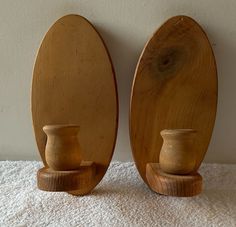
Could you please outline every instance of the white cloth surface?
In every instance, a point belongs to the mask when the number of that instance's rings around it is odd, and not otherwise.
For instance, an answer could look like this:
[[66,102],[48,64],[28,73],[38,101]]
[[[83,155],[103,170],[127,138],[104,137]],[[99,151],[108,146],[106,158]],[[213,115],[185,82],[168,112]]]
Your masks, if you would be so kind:
[[133,163],[112,162],[104,178],[91,194],[86,196],[78,197],[70,195],[64,192],[47,192],[39,190],[36,185],[36,172],[42,166],[42,162],[32,161],[0,161],[0,226],[66,226],[143,226],[182,226],[186,227],[191,226],[225,226],[227,227],[236,226],[236,165],[210,164],[203,164],[200,170],[204,180],[204,190],[200,195],[189,198],[182,198],[165,196],[152,192],[145,184],[140,177]]

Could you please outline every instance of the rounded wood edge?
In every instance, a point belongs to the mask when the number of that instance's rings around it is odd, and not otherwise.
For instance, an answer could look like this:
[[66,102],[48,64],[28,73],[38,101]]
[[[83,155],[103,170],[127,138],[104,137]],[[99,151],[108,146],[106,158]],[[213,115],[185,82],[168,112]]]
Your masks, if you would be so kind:
[[[117,82],[116,75],[112,59],[110,53],[106,44],[102,36],[96,27],[86,18],[80,15],[74,14],[70,14],[65,16],[78,16],[85,20],[94,30],[96,32],[100,39],[103,44],[105,50],[109,59],[112,71],[114,86],[115,90],[116,108],[116,125],[114,138],[113,145],[110,155],[108,164],[106,166],[104,165],[96,165],[96,170],[95,177],[98,180],[92,180],[90,187],[84,190],[82,189],[80,189],[68,191],[69,194],[76,195],[85,195],[90,193],[100,182],[106,173],[107,170],[109,166],[113,156],[116,144],[118,131],[119,119],[119,100]],[[97,177],[96,176],[100,176],[99,178]]]
[[83,195],[88,193],[92,190],[91,187],[93,180],[94,177],[96,173],[96,165],[92,162],[87,162],[82,164],[79,169],[67,171],[55,171],[47,167],[44,167],[38,170],[37,175],[37,184],[39,189],[46,191],[60,192],[61,191],[71,192],[75,192],[70,194],[77,195]]
[[[79,15],[81,17],[87,21],[93,28],[97,34],[100,38],[101,42],[102,42],[105,49],[110,62],[113,76],[113,80],[115,89],[116,109],[116,125],[114,138],[112,150],[110,154],[109,161],[107,165],[105,166],[97,166],[97,172],[103,172],[104,170],[104,174],[102,175],[101,175],[100,179],[97,180],[97,182],[93,183],[92,188],[90,191],[87,191],[83,193],[84,195],[87,194],[95,188],[100,182],[106,173],[107,170],[109,166],[113,156],[116,144],[118,132],[119,120],[119,99],[117,83],[116,74],[112,59],[110,53],[106,44],[102,36],[98,30],[89,20],[84,17]],[[77,190],[75,191],[74,191],[68,192],[73,195],[76,195],[81,192]]]
[[171,196],[182,197],[189,197],[197,195],[201,193],[202,189],[202,178],[200,174],[199,173],[195,173],[187,175],[175,175],[164,173],[160,168],[158,163],[148,163],[146,166],[146,176],[149,187],[154,191],[160,194]]

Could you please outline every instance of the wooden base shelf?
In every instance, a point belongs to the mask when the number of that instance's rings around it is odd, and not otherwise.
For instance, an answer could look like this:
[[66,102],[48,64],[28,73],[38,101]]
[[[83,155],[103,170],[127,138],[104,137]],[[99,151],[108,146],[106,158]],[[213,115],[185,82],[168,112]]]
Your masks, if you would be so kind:
[[146,177],[149,185],[152,190],[158,193],[165,195],[181,197],[188,197],[197,195],[201,193],[202,189],[202,178],[200,174],[199,173],[195,173],[187,175],[176,175],[165,173],[161,170],[158,163],[147,163],[146,168]]
[[80,168],[75,170],[65,171],[55,171],[47,167],[44,167],[39,170],[37,174],[37,184],[39,189],[46,191],[66,191],[72,194],[76,195],[83,194],[82,192],[88,187],[89,187],[92,182],[92,180],[96,173],[96,167],[94,163],[92,162],[82,162]]

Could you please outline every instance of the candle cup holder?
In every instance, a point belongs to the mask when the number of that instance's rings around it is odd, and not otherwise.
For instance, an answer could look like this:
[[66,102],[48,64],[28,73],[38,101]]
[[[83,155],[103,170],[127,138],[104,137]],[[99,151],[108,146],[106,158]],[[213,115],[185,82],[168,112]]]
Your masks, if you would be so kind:
[[43,131],[47,134],[47,141],[45,151],[45,158],[48,165],[51,169],[64,171],[69,170],[73,170],[79,168],[81,161],[82,161],[80,151],[80,147],[78,139],[79,126],[75,125],[47,125],[43,127]]
[[155,191],[161,194],[167,195],[184,197],[198,195],[202,190],[202,177],[194,170],[196,165],[196,156],[194,148],[193,150],[194,143],[194,139],[197,134],[196,130],[190,129],[171,129],[169,130],[164,130],[160,133],[163,138],[163,144],[160,152],[159,163],[148,163],[146,166],[146,174],[147,180],[151,188]]
[[160,167],[164,172],[172,174],[178,174],[182,175],[187,174],[193,172],[196,164],[196,157],[195,150],[191,148],[193,148],[194,142],[194,138],[196,134],[196,130],[190,129],[176,129],[172,130],[164,130],[160,133],[163,139],[163,144],[160,153],[159,159]]
[[75,125],[47,125],[43,127],[43,129],[47,136],[47,141],[45,149],[45,158],[48,165],[38,171],[37,177],[39,189],[47,191],[66,191],[74,195],[83,194],[83,188],[87,188],[91,183],[93,176],[95,175],[96,169],[95,165],[90,161],[82,161],[81,153],[81,149],[79,143],[78,134],[79,130],[79,126]]

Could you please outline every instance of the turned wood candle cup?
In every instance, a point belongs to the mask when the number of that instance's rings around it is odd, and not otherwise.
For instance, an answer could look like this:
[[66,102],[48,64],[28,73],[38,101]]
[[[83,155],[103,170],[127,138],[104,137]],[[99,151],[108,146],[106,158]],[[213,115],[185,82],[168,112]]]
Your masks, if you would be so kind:
[[194,171],[196,160],[196,155],[193,146],[194,138],[196,134],[196,130],[190,129],[171,129],[169,130],[164,130],[160,133],[163,139],[163,144],[160,152],[159,161],[160,167],[164,172],[172,174],[188,174]]
[[48,165],[51,169],[59,171],[69,170],[73,170],[79,168],[81,162],[80,147],[78,139],[79,126],[75,125],[47,125],[43,127],[43,129],[47,136],[47,141],[45,151],[45,158]]

